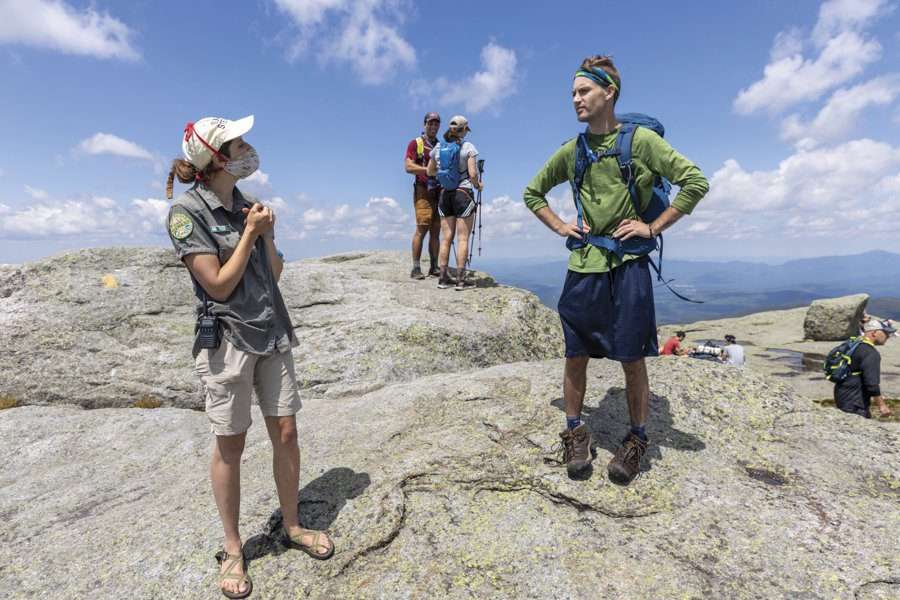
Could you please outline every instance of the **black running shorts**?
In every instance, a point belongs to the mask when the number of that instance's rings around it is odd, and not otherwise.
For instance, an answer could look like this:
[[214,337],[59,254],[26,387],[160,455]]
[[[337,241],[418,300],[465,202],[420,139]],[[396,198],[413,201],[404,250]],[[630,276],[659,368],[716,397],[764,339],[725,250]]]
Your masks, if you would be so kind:
[[476,207],[475,201],[469,190],[462,188],[455,190],[443,190],[439,201],[438,210],[441,217],[453,217],[464,218],[474,215]]

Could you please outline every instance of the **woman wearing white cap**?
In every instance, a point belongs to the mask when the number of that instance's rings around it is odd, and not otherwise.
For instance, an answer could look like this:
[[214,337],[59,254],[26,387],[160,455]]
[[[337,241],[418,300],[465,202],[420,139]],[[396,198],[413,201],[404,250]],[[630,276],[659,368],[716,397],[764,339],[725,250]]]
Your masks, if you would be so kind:
[[225,533],[224,549],[215,556],[220,564],[219,586],[227,598],[245,598],[253,591],[238,527],[240,496],[240,461],[247,431],[251,423],[251,397],[254,391],[274,449],[274,475],[283,517],[284,542],[318,559],[330,558],[335,548],[325,532],[303,529],[298,522],[299,453],[295,415],[301,406],[291,350],[297,344],[293,327],[277,284],[284,264],[274,242],[275,216],[271,209],[245,198],[236,186],[237,180],[248,177],[260,167],[257,152],[242,138],[253,126],[253,116],[235,121],[209,117],[186,126],[183,142],[184,159],[174,159],[166,191],[171,199],[174,177],[194,185],[174,202],[168,217],[168,231],[177,255],[188,267],[199,302],[197,332],[193,347],[195,370],[205,388],[206,410],[215,440],[210,472],[214,496]]
[[[437,176],[443,188],[438,206],[442,229],[440,240],[439,265],[440,271],[438,287],[442,289],[449,287],[451,282],[448,273],[450,249],[455,236],[457,238],[456,253],[457,276],[456,289],[463,290],[475,285],[466,280],[466,264],[468,257],[468,246],[477,208],[473,189],[482,190],[476,159],[478,152],[474,145],[464,139],[471,130],[465,116],[457,115],[452,118],[443,138],[432,150],[427,170],[429,176]],[[449,156],[451,163],[458,154],[457,164],[442,164]]]

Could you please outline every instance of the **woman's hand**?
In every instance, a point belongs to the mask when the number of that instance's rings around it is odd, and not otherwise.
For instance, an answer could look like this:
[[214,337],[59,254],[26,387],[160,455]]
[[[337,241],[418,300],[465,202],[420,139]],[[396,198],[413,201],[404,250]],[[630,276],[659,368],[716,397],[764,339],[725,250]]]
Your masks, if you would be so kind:
[[244,230],[255,236],[264,235],[273,231],[274,223],[274,213],[268,208],[259,203],[254,203],[252,207],[248,208],[243,208],[242,211],[246,218]]
[[270,207],[265,207],[269,212],[271,216],[271,228],[263,234],[264,239],[274,240],[274,229],[276,220],[276,216],[274,210]]
[[584,222],[580,230],[579,229],[576,222],[568,223],[560,221],[559,225],[554,229],[559,236],[564,237],[573,237],[580,240],[583,239],[582,235],[590,232],[590,227]]
[[639,220],[631,219],[624,219],[613,233],[613,237],[624,241],[636,236],[649,239],[653,237],[650,227],[650,225]]

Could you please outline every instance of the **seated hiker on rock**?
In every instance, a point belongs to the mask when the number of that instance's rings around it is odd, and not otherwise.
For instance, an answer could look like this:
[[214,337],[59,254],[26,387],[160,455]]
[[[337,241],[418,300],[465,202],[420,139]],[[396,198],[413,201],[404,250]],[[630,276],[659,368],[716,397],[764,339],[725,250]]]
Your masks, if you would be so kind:
[[416,228],[412,241],[412,268],[410,276],[414,279],[424,279],[420,264],[424,237],[429,234],[429,247],[430,265],[428,276],[439,276],[438,265],[439,242],[441,223],[438,211],[438,203],[440,192],[440,187],[435,178],[427,174],[427,168],[433,148],[438,144],[437,134],[440,124],[440,115],[435,112],[428,112],[424,118],[424,128],[422,134],[409,142],[405,156],[405,171],[414,175],[413,190],[413,199]]
[[274,451],[274,477],[283,516],[285,542],[321,560],[333,554],[333,545],[326,533],[302,528],[298,521],[299,453],[295,415],[301,406],[291,349],[298,344],[290,318],[277,283],[283,270],[283,259],[274,242],[275,213],[270,208],[246,198],[235,184],[258,170],[259,160],[256,150],[242,138],[253,126],[253,115],[236,121],[209,117],[185,126],[182,147],[185,159],[175,159],[167,183],[167,196],[171,199],[174,177],[192,186],[173,203],[167,219],[168,231],[177,255],[188,268],[199,303],[197,332],[192,351],[196,370],[205,390],[206,410],[215,438],[210,473],[215,500],[224,528],[224,550],[216,555],[220,565],[219,586],[229,599],[249,596],[253,585],[248,575],[238,525],[240,498],[240,463],[247,431],[251,424],[251,396],[255,392]]
[[727,345],[723,348],[724,354],[724,363],[737,366],[743,366],[745,362],[745,356],[743,346],[737,343],[735,335],[727,334],[724,339],[725,339]]
[[[524,202],[546,226],[565,239],[570,252],[566,280],[558,303],[565,339],[564,393],[566,410],[566,428],[562,431],[563,457],[571,477],[589,472],[591,435],[581,417],[586,385],[586,369],[590,358],[607,358],[623,363],[631,425],[628,433],[607,467],[610,480],[627,485],[638,473],[648,442],[645,425],[648,410],[649,384],[644,357],[658,355],[653,294],[648,252],[655,247],[654,238],[684,215],[690,213],[708,190],[707,182],[698,167],[674,150],[661,136],[645,126],[622,125],[613,110],[622,88],[621,76],[609,56],[593,56],[584,60],[573,76],[572,99],[578,121],[589,124],[586,132],[559,147],[525,189]],[[550,208],[545,196],[553,187],[569,180],[579,216],[573,224],[565,222]],[[664,177],[681,187],[672,204],[647,222],[641,218],[649,206],[656,177]],[[630,147],[632,160],[620,167],[618,155],[613,153],[633,131]],[[575,184],[577,158],[581,166],[585,157],[590,157],[579,186]],[[637,247],[647,250],[633,253],[624,250]]]
[[467,281],[466,274],[470,236],[475,219],[476,203],[473,189],[482,190],[476,159],[478,152],[473,143],[463,140],[470,131],[467,118],[458,115],[452,118],[442,141],[437,144],[432,151],[427,169],[427,175],[436,177],[442,189],[438,208],[442,227],[439,260],[440,271],[438,288],[447,289],[452,283],[448,273],[450,249],[455,237],[456,241],[456,262],[457,270],[456,291],[474,287],[474,282]]
[[663,355],[674,355],[683,356],[689,354],[689,348],[683,347],[681,346],[681,342],[685,339],[686,335],[684,331],[678,331],[666,341],[663,348],[659,353]]
[[842,411],[859,415],[871,419],[870,405],[873,399],[879,408],[879,413],[883,418],[893,415],[882,394],[880,387],[880,373],[881,357],[876,347],[884,345],[890,337],[897,335],[897,331],[890,323],[872,317],[867,320],[862,340],[850,354],[850,375],[834,386],[834,404]]

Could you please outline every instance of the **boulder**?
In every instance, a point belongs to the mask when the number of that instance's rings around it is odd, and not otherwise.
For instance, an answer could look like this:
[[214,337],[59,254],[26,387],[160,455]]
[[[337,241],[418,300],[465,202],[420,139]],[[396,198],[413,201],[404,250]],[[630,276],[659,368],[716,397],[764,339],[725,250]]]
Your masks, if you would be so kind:
[[[599,360],[590,365],[585,412],[597,453],[590,480],[570,481],[553,448],[564,420],[560,387],[563,361],[522,362],[452,374],[434,374],[361,394],[309,399],[299,415],[302,453],[300,512],[307,526],[330,529],[338,550],[324,563],[283,548],[275,534],[281,521],[271,471],[271,449],[258,411],[248,437],[242,468],[241,525],[255,586],[254,598],[538,598],[886,598],[900,595],[900,434],[895,426],[816,407],[773,380],[742,369],[673,357],[648,360],[651,391],[648,431],[651,441],[642,473],[627,489],[609,483],[604,468],[629,424],[620,366]],[[0,585],[11,598],[186,599],[217,598],[214,554],[221,544],[221,529],[207,477],[211,439],[204,414],[172,408],[83,410],[75,407],[27,406],[0,411]]]
[[838,298],[817,300],[812,302],[806,314],[804,322],[804,335],[806,339],[817,341],[840,341],[859,334],[859,322],[862,317],[869,298],[868,294],[856,294]]
[[[0,392],[22,404],[78,404],[86,407],[171,406],[202,409],[202,399],[191,356],[195,301],[187,270],[168,248],[109,248],[78,251],[18,267],[3,265],[0,278]],[[408,256],[397,252],[360,252],[287,263],[280,284],[300,344],[293,352],[303,398],[353,395],[431,373],[450,372],[522,360],[537,360],[563,356],[563,344],[558,316],[529,292],[497,284],[483,272],[474,274],[478,288],[463,293],[437,289],[435,279],[416,281],[409,278]]]

